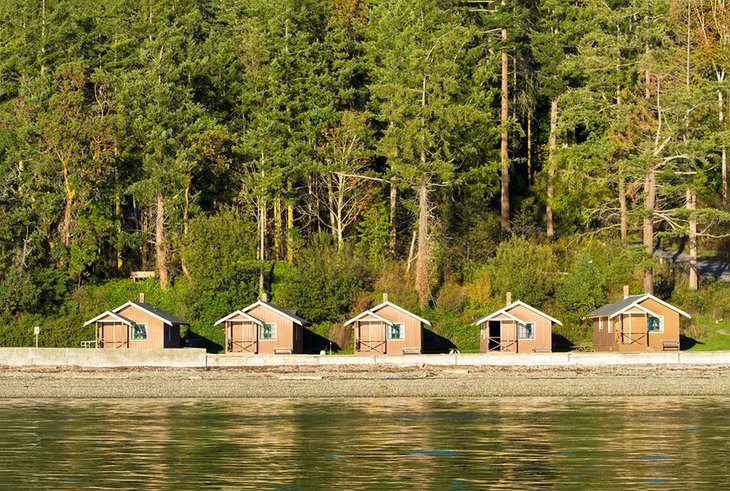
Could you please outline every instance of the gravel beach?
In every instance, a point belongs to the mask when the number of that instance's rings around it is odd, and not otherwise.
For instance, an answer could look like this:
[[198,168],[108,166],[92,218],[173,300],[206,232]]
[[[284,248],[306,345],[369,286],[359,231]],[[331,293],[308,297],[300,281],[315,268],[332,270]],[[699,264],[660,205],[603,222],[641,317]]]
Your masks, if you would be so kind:
[[654,365],[650,366],[636,366],[577,368],[573,367],[499,367],[419,368],[375,369],[356,366],[336,367],[201,369],[120,369],[106,370],[11,368],[0,369],[0,397],[32,399],[63,398],[287,398],[388,397],[454,397],[587,396],[730,396],[730,366],[682,366]]

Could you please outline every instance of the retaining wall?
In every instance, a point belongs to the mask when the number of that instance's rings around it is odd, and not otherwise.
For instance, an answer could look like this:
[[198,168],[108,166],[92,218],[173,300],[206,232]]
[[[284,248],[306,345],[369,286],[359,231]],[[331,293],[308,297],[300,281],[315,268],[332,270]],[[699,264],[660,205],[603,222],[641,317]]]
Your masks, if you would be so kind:
[[207,367],[252,367],[346,365],[425,366],[589,366],[626,365],[662,365],[697,364],[730,365],[730,351],[718,351],[716,352],[653,352],[631,353],[572,353],[478,354],[459,354],[365,356],[345,355],[240,355],[236,354],[208,355]]
[[111,350],[71,348],[0,348],[0,366],[24,367],[31,366],[79,367],[86,368],[143,367],[170,367],[187,368],[305,366],[367,365],[374,366],[538,366],[584,366],[589,367],[613,365],[730,365],[730,351],[694,352],[591,353],[457,354],[365,356],[347,355],[270,355],[206,354],[202,348],[167,349]]
[[16,367],[25,366],[43,366],[97,368],[136,367],[206,367],[206,352],[203,348],[114,350],[73,348],[0,348],[0,365]]

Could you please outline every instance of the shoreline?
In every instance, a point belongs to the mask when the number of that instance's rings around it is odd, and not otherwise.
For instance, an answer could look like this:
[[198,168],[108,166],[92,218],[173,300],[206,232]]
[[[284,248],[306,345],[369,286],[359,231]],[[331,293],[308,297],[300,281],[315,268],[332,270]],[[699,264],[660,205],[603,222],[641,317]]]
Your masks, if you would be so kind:
[[479,398],[502,397],[599,397],[624,396],[730,396],[730,365],[635,365],[588,367],[502,367],[496,366],[422,367],[348,366],[198,368],[120,368],[110,369],[27,367],[0,367],[0,399],[153,399],[314,398]]

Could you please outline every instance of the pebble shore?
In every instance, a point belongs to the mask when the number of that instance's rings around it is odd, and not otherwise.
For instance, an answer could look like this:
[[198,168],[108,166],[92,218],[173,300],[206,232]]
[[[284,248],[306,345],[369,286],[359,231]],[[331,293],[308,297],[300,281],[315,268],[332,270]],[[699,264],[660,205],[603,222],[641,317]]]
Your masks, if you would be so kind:
[[663,396],[730,396],[730,366],[653,366],[614,366],[583,368],[567,367],[422,367],[389,369],[357,366],[334,367],[202,369],[140,369],[76,370],[44,368],[0,368],[0,398],[46,399],[63,398],[125,398],[266,398],[441,397],[448,398],[471,397],[534,397]]

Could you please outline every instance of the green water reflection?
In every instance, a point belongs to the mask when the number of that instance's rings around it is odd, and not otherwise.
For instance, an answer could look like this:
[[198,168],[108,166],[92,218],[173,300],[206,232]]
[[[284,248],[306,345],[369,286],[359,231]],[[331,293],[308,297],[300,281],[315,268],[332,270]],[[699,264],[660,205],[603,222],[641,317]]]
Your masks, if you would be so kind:
[[0,489],[144,488],[149,489],[490,489],[556,488],[565,489],[684,489],[727,488],[730,481],[726,465],[730,438],[730,398],[704,398],[548,399],[524,398],[477,400],[418,399],[348,400],[156,400],[0,401]]

